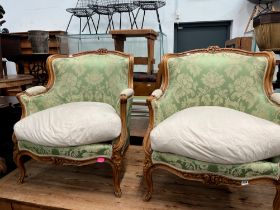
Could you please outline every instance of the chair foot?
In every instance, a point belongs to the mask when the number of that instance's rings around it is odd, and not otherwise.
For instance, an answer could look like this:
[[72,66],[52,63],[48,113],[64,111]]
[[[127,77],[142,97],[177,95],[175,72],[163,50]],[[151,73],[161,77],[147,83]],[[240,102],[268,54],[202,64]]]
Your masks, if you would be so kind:
[[121,189],[119,188],[120,189],[115,189],[115,192],[114,193],[116,197],[120,198],[122,195]]
[[145,201],[149,201],[150,200],[152,196],[152,192],[150,191],[148,191],[145,195],[143,199]]
[[24,181],[25,175],[21,174],[23,173],[21,171],[19,177],[17,181],[18,184],[22,184]]
[[116,197],[121,197],[122,194],[120,186],[120,183],[122,164],[121,158],[118,156],[117,155],[118,159],[117,157],[113,162],[112,169],[113,167],[113,181],[114,193]]
[[153,190],[153,186],[152,173],[152,167],[151,167],[152,165],[149,159],[147,158],[145,162],[149,164],[145,164],[143,172],[143,175],[146,182],[147,187],[147,191],[144,197],[144,201],[149,201],[151,199]]
[[24,179],[26,175],[26,171],[23,160],[21,158],[22,156],[21,155],[17,155],[15,159],[15,162],[19,170],[19,177],[17,182],[19,183],[17,184],[20,184],[24,182]]
[[273,203],[273,210],[279,210],[280,208],[280,183],[277,183],[276,186],[276,193]]

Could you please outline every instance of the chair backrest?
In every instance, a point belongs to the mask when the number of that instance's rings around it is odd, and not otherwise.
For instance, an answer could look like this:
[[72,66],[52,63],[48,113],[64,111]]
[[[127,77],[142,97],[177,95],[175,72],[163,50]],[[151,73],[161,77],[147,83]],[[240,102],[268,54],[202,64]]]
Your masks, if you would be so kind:
[[86,52],[75,54],[69,56],[65,55],[54,55],[49,57],[47,61],[49,80],[47,86],[48,91],[31,99],[26,96],[21,96],[24,101],[30,106],[28,115],[35,112],[64,103],[83,101],[103,102],[112,105],[119,113],[119,100],[121,91],[127,88],[133,88],[133,57],[127,54],[114,51],[108,51],[104,49],[100,49],[102,50]]
[[156,10],[166,5],[166,0],[134,0],[134,4],[138,6],[143,10]]
[[76,8],[88,8],[88,6],[91,2],[92,3],[93,0],[78,0],[76,6]]
[[198,106],[221,106],[234,109],[275,122],[280,123],[280,109],[267,98],[272,92],[272,79],[275,65],[275,61],[273,53],[264,52],[258,53],[248,52],[235,49],[223,49],[215,47],[211,47],[207,49],[196,50],[177,54],[169,54],[164,56],[161,66],[163,69],[163,81],[161,89],[165,92],[161,102],[165,103],[159,103],[156,108],[155,125],[169,116],[176,112],[189,107]]

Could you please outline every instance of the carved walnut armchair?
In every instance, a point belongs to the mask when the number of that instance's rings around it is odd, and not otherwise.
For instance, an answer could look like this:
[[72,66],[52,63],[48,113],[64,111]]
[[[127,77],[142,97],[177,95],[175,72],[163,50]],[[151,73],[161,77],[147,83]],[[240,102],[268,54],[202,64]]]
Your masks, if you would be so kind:
[[129,144],[129,124],[130,114],[133,92],[133,57],[126,54],[114,51],[108,51],[104,49],[70,55],[54,55],[49,57],[47,61],[49,80],[46,87],[40,86],[33,87],[17,95],[18,99],[22,106],[22,119],[14,125],[14,131],[13,140],[15,144],[14,155],[14,159],[20,171],[19,182],[23,182],[26,173],[22,156],[29,156],[35,160],[49,162],[59,165],[76,165],[80,166],[100,162],[106,162],[110,164],[113,170],[113,181],[115,196],[121,197],[120,180],[120,174],[122,169],[124,156]]
[[273,53],[264,52],[256,53],[233,49],[223,49],[216,47],[205,49],[195,50],[177,54],[168,54],[164,56],[160,65],[163,72],[163,78],[161,88],[154,91],[147,100],[150,116],[149,126],[144,138],[145,159],[143,172],[147,185],[147,192],[144,200],[149,200],[152,195],[153,187],[152,172],[157,169],[164,169],[184,179],[201,181],[207,184],[222,184],[240,186],[261,183],[265,181],[273,183],[276,187],[276,194],[273,205],[275,210],[280,208],[280,183],[279,179],[280,173],[279,161],[280,149],[279,145],[280,139],[279,128],[280,118],[279,95],[273,91],[271,82],[275,65],[275,61]]

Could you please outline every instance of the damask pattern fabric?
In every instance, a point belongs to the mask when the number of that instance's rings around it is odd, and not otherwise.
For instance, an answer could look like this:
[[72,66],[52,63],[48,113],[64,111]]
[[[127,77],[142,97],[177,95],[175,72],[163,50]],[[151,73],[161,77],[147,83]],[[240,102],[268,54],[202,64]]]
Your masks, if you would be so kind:
[[163,121],[150,132],[151,146],[153,150],[161,152],[166,152],[184,156],[194,159],[213,163],[228,164],[237,164],[253,162],[269,158],[274,157],[280,154],[280,127],[278,124],[235,110],[223,107],[211,106],[199,106],[188,108],[175,113]]
[[243,164],[217,164],[200,161],[178,155],[168,153],[164,153],[153,151],[152,156],[152,160],[154,164],[161,163],[186,172],[203,173],[211,173],[225,176],[229,178],[240,180],[244,180],[244,179],[248,180],[259,177],[270,178],[278,180],[280,175],[280,171],[279,164],[277,163],[262,161],[255,162]]
[[119,93],[128,87],[128,83],[129,59],[110,54],[108,55],[86,55],[78,57],[68,58],[59,58],[54,60],[53,65],[55,80],[52,89],[43,94],[31,97],[25,95],[21,97],[26,105],[27,116],[28,115],[60,104],[81,101],[91,101],[107,103],[113,106],[119,114]]
[[[120,114],[120,92],[128,88],[129,59],[124,57],[112,54],[86,54],[82,56],[65,58],[57,58],[53,61],[54,83],[50,90],[45,93],[33,96],[23,95],[20,96],[25,107],[26,114],[27,116],[40,111],[63,104],[74,102],[102,102],[111,105],[116,111],[119,116]],[[26,150],[38,155],[66,157],[81,159],[93,158],[96,156],[102,156],[110,158],[112,153],[112,144],[95,144],[67,147],[54,147],[38,145],[32,143],[24,140],[22,141],[18,141],[19,150]],[[127,127],[129,127],[130,114],[132,103],[132,98],[127,101]],[[129,135],[125,144],[125,145],[129,144]]]
[[153,102],[153,106],[155,111],[155,126],[174,113],[183,109],[194,106],[221,106],[226,107],[247,113],[280,124],[280,109],[269,101],[264,91],[263,86],[264,75],[267,68],[268,62],[265,57],[248,56],[238,54],[221,52],[223,53],[198,53],[175,58],[169,58],[168,63],[169,85],[167,90],[162,98]]
[[80,160],[84,160],[91,159],[97,157],[102,157],[111,158],[112,152],[112,145],[110,144],[94,144],[86,145],[71,147],[52,147],[44,146],[36,144],[26,141],[22,140],[24,141],[18,141],[18,146],[20,151],[24,150],[40,156],[52,156]]

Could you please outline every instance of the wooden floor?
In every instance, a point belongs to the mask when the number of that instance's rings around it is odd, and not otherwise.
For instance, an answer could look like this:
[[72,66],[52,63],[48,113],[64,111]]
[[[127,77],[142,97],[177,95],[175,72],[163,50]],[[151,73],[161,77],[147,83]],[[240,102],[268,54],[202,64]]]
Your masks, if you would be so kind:
[[17,169],[0,180],[0,209],[5,210],[18,209],[22,210],[49,209],[69,209],[86,210],[99,209],[103,210],[108,209],[130,210],[139,209],[146,209],[161,210],[165,209],[208,210],[232,209],[247,210],[251,209],[258,210],[272,209],[272,203],[275,191],[271,185],[247,186],[243,188],[220,186],[209,186],[196,182],[185,181],[175,176],[163,171],[156,171],[153,176],[155,180],[153,198],[148,202],[141,201],[145,191],[142,174],[142,166],[143,156],[142,147],[138,146],[130,146],[125,163],[126,169],[121,184],[123,194],[121,198],[117,198],[113,195],[111,173],[111,169],[106,164],[81,167],[45,165],[34,161],[27,162],[27,177],[24,184],[20,185],[16,183],[18,173]]

